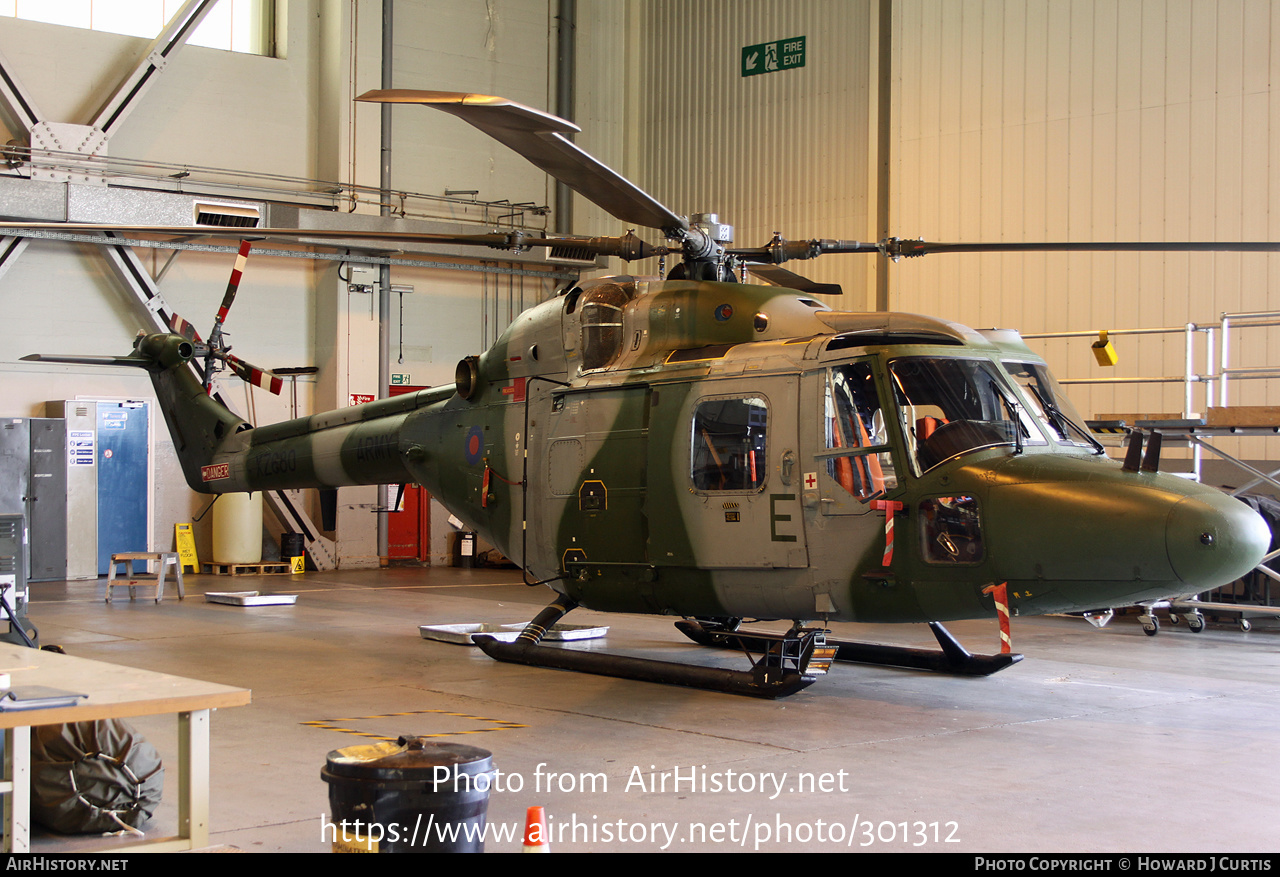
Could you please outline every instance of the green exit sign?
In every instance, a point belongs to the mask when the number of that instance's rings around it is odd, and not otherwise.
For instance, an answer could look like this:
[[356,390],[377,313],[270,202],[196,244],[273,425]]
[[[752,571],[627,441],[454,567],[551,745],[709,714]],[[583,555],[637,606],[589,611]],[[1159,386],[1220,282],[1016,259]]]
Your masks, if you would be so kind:
[[411,378],[410,374],[399,374],[393,373],[390,377],[390,385],[402,385],[406,386],[411,385]]
[[802,36],[793,38],[743,47],[741,55],[741,76],[745,77],[801,67],[805,66],[806,46],[806,38]]

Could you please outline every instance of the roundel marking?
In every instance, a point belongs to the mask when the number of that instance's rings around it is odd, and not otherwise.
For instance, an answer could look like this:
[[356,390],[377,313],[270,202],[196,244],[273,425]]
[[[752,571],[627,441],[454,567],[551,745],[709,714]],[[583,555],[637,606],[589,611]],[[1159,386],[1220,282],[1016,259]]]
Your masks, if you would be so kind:
[[733,309],[731,305],[727,303],[720,304],[722,305],[717,306],[714,312],[714,316],[717,321],[724,322],[731,318],[733,314]]
[[483,436],[483,429],[478,426],[473,426],[469,431],[466,437],[465,444],[465,456],[468,463],[473,465],[479,462],[481,458],[484,445]]

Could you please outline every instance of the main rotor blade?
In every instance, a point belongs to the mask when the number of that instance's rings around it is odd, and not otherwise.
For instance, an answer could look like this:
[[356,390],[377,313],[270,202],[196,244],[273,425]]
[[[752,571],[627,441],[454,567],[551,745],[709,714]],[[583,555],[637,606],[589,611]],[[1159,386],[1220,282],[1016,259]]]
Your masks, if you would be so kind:
[[757,276],[776,286],[793,289],[810,294],[833,295],[843,295],[843,290],[839,284],[815,282],[807,278],[775,265],[760,264],[751,266],[750,271],[752,275]]
[[727,249],[727,253],[749,262],[778,264],[795,259],[811,259],[826,253],[881,253],[895,260],[937,253],[1030,252],[1280,252],[1280,242],[1166,242],[1162,241],[1126,242],[934,242],[890,237],[876,244],[854,241],[832,240],[810,240],[788,241],[776,239],[764,247]]
[[110,356],[28,354],[20,358],[21,361],[84,365],[133,366],[147,368],[153,364],[153,360],[135,356]]
[[817,239],[788,241],[775,236],[774,240],[762,247],[750,248],[727,248],[725,253],[751,263],[776,264],[798,259],[803,260],[812,259],[827,253],[880,253],[883,248],[883,244],[846,240]]
[[670,237],[679,237],[689,227],[686,221],[631,182],[571,142],[564,135],[581,131],[576,125],[553,115],[496,96],[420,90],[391,89],[369,91],[355,99],[366,102],[419,104],[453,114],[512,149],[555,178],[569,186],[622,221],[662,230]]
[[999,242],[949,243],[891,238],[881,243],[883,251],[892,258],[921,256],[933,253],[994,252],[1280,252],[1280,242],[1077,242]]
[[[393,246],[398,243],[410,243],[484,247],[503,250],[520,250],[542,246],[587,252],[593,255],[616,256],[628,261],[669,253],[668,247],[650,245],[631,234],[614,237],[549,236],[522,231],[454,235],[435,233],[273,228],[226,228],[199,226],[114,225],[79,223],[0,222],[0,232],[21,236],[22,230],[85,233],[109,231],[128,234],[149,234],[182,236],[205,235],[223,237],[247,235],[253,238],[315,239],[339,242],[346,240],[384,242]],[[104,243],[121,243],[105,239]]]
[[[22,230],[82,233],[111,231],[116,233],[186,236],[206,235],[219,237],[284,238],[288,239],[309,238],[340,241],[344,240],[383,241],[393,245],[399,242],[486,246],[503,249],[512,248],[513,237],[529,237],[525,232],[500,232],[455,235],[435,233],[325,229],[259,228],[200,226],[120,225],[97,223],[28,222],[0,222],[0,232],[20,234]],[[535,237],[532,241],[518,245],[537,245]],[[104,241],[118,244],[120,241]]]

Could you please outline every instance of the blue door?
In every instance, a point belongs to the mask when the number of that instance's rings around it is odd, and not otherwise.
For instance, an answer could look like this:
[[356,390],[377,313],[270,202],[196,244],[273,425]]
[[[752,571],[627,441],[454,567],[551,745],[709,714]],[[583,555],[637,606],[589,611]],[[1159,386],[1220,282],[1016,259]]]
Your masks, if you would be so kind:
[[116,553],[148,551],[148,405],[144,402],[118,402],[98,401],[98,574],[107,575],[111,555]]

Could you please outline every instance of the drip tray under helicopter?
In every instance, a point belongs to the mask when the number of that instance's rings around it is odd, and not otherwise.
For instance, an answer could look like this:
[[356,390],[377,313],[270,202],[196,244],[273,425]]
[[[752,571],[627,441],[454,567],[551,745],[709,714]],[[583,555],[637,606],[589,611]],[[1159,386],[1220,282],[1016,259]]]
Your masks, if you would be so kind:
[[241,591],[237,592],[207,592],[205,596],[206,602],[238,606],[293,605],[297,602],[297,594],[270,594],[257,591]]
[[[461,623],[441,625],[420,625],[419,630],[423,639],[466,645],[475,645],[473,635],[489,636],[501,642],[514,642],[528,624]],[[547,631],[544,638],[549,641],[573,641],[603,638],[610,628],[581,625],[556,624]]]

